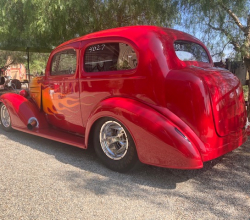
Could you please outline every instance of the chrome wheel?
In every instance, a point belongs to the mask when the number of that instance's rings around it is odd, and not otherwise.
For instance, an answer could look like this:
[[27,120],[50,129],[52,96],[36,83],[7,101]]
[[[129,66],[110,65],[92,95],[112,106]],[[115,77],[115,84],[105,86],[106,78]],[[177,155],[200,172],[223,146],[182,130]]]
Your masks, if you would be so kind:
[[113,160],[119,160],[123,158],[126,154],[128,150],[129,143],[128,142],[128,138],[126,132],[123,128],[118,122],[114,121],[106,121],[102,126],[100,130],[100,136],[99,134],[101,148],[106,155]]
[[1,108],[1,121],[2,125],[6,128],[9,128],[11,125],[10,120],[10,116],[8,111],[5,105],[2,105]]
[[132,137],[130,133],[122,123],[113,118],[109,117],[104,117],[96,121],[91,130],[90,140],[89,143],[94,145],[95,152],[105,166],[112,170],[119,172],[125,172],[133,168],[138,161],[138,158],[135,144]]

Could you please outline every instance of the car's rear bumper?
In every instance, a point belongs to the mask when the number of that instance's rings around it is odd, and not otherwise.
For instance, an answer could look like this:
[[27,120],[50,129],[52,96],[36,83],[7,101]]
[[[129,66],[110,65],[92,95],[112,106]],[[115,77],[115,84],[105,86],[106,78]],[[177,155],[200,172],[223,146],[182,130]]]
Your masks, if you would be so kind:
[[211,145],[212,147],[210,148],[206,147],[206,153],[202,153],[201,155],[203,162],[211,160],[221,156],[225,154],[230,152],[239,147],[246,142],[247,138],[247,131],[244,129],[241,130],[230,134],[224,137],[220,137],[216,138],[216,142]]

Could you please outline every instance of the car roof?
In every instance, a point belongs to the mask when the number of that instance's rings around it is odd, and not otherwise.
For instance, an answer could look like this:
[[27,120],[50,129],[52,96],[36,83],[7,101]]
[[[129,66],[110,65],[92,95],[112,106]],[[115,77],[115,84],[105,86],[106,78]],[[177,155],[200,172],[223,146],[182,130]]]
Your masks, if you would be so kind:
[[125,26],[127,27],[122,27],[104,30],[96,32],[91,33],[65,42],[58,46],[57,48],[65,46],[72,43],[91,39],[94,39],[106,37],[123,37],[131,40],[135,42],[141,40],[140,37],[144,36],[153,32],[162,34],[171,41],[177,40],[189,40],[193,42],[196,42],[203,45],[203,43],[196,38],[184,32],[169,28],[166,28],[154,26]]

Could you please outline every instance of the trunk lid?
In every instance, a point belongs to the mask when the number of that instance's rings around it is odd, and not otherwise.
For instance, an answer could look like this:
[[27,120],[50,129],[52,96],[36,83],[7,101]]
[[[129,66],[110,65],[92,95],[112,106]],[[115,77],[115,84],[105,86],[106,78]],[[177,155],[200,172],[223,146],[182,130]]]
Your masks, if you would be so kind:
[[243,90],[239,79],[230,72],[224,69],[216,68],[208,68],[203,70],[201,74],[209,90],[211,103],[213,114],[214,122],[216,130],[219,136],[225,136],[233,132],[237,132],[245,126],[246,122],[246,114],[245,103],[244,99]]

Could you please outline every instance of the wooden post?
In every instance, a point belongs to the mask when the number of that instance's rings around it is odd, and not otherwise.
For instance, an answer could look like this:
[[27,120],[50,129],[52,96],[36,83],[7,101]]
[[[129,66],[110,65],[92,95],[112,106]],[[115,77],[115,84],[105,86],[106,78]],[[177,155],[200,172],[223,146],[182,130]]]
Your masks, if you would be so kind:
[[29,61],[30,57],[29,56],[29,47],[27,47],[27,55],[28,69],[28,79],[30,83],[30,74]]

